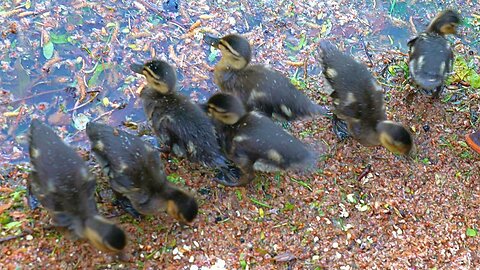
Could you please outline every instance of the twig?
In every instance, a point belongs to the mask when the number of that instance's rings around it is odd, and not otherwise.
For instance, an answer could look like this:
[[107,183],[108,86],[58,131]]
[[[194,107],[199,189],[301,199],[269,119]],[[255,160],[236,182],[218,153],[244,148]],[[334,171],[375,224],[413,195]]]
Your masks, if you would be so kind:
[[360,181],[365,177],[371,172],[371,166],[372,168],[371,164],[367,164],[365,168],[362,172],[357,178],[357,181]]
[[1,243],[12,240],[23,237],[28,233],[25,232],[23,232],[17,235],[14,235],[1,238],[0,239],[0,243]]
[[364,40],[363,37],[360,39],[363,45],[364,51],[372,67],[374,66],[374,64],[372,58],[368,49],[367,45]]
[[[98,95],[98,92],[97,94],[91,97],[88,101],[81,104],[80,105],[76,104],[75,107],[67,111],[68,113],[71,112],[78,110],[78,109],[83,107],[92,102]],[[96,93],[94,92],[92,91],[92,93]],[[78,102],[80,101],[79,99]]]

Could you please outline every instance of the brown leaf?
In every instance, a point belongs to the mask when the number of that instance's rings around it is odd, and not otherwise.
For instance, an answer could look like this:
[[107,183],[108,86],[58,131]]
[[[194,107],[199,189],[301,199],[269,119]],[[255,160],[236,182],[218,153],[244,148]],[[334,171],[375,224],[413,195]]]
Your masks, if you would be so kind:
[[10,201],[9,203],[1,205],[0,206],[0,214],[1,214],[6,210],[12,206],[12,204]]
[[295,255],[293,253],[289,252],[285,252],[280,254],[279,254],[273,258],[276,262],[287,262],[296,259]]

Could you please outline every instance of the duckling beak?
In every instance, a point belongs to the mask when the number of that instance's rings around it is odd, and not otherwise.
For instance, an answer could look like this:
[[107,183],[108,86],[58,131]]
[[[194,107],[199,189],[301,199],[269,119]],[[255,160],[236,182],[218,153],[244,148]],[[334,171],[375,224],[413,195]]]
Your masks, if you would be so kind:
[[135,63],[130,65],[130,69],[134,72],[141,74],[142,74],[144,65]]
[[211,46],[218,48],[219,43],[221,39],[221,38],[216,37],[208,34],[205,34],[203,38],[203,41]]

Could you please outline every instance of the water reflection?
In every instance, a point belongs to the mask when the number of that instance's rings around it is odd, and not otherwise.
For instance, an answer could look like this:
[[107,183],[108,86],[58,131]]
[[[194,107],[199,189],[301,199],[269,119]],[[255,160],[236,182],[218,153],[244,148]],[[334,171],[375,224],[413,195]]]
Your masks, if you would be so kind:
[[[156,57],[163,58],[176,65],[180,91],[196,100],[204,100],[217,90],[212,80],[211,68],[220,56],[200,41],[202,31],[221,34],[235,31],[246,34],[254,44],[254,61],[265,63],[299,80],[318,78],[321,70],[315,63],[315,43],[321,38],[344,40],[348,50],[362,60],[366,60],[364,45],[374,48],[370,53],[384,52],[394,48],[406,52],[406,43],[413,34],[413,24],[420,32],[428,23],[431,15],[444,8],[443,1],[414,1],[385,1],[373,0],[336,2],[310,1],[224,1],[220,0],[202,1],[183,1],[179,7],[177,1],[166,1],[163,6],[154,5],[152,1],[55,1],[54,7],[51,1],[44,0],[13,7],[11,2],[2,3],[0,22],[3,37],[0,41],[1,63],[0,84],[2,93],[0,111],[2,115],[0,136],[1,162],[15,162],[27,159],[22,136],[27,129],[31,118],[40,118],[50,122],[69,142],[85,147],[85,136],[81,130],[81,122],[97,119],[116,126],[126,121],[143,122],[145,118],[137,97],[139,88],[144,79],[133,74],[127,69],[131,62],[141,62]],[[449,6],[459,7],[471,23],[475,19],[470,13],[474,6],[473,1],[449,1]],[[478,53],[478,34],[472,37],[473,28],[469,28],[470,34],[462,37],[462,41],[472,45],[473,49]],[[307,68],[286,64],[286,60],[292,63],[308,61]]]

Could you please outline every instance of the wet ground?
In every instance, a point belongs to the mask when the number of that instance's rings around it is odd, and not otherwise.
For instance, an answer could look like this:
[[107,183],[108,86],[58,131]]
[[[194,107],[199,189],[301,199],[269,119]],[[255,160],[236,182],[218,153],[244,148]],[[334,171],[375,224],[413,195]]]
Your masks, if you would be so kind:
[[[72,268],[94,263],[99,267],[149,268],[157,264],[173,267],[210,266],[226,261],[226,268],[272,269],[276,267],[306,269],[410,268],[473,269],[480,266],[478,254],[480,217],[479,157],[466,146],[463,136],[479,127],[479,90],[480,5],[475,1],[306,1],[95,1],[23,1],[3,1],[0,7],[0,93],[0,207],[1,237],[24,234],[21,238],[0,242],[0,262],[9,267],[24,265],[28,268],[52,265]],[[198,221],[188,228],[181,227],[165,216],[133,222],[127,215],[116,218],[131,234],[131,263],[119,263],[96,251],[86,243],[72,241],[56,230],[43,229],[48,223],[48,215],[42,211],[29,212],[25,203],[25,181],[29,171],[27,150],[24,136],[32,117],[48,121],[66,141],[79,148],[88,160],[88,146],[83,129],[86,122],[96,120],[134,132],[146,121],[137,95],[145,79],[134,74],[127,67],[132,63],[161,57],[177,67],[179,91],[197,101],[204,101],[218,89],[213,83],[213,67],[220,57],[219,53],[202,42],[203,33],[222,35],[232,32],[243,33],[254,47],[253,62],[266,64],[282,72],[319,104],[329,104],[328,91],[317,60],[317,44],[320,39],[329,39],[367,65],[384,88],[389,118],[407,124],[414,134],[420,151],[416,159],[408,161],[394,156],[382,149],[362,147],[352,140],[339,143],[332,133],[329,118],[293,123],[292,132],[318,149],[323,157],[317,173],[309,177],[286,174],[263,174],[248,188],[229,189],[218,186],[211,181],[211,172],[191,165],[186,161],[167,161],[170,178],[196,193],[203,209]],[[424,94],[405,99],[414,88],[408,79],[407,41],[425,28],[437,12],[448,7],[460,10],[464,19],[458,36],[450,38],[456,54],[456,66],[439,101],[432,101]],[[99,181],[100,207],[106,215],[119,212],[112,204],[107,186],[101,177]],[[373,170],[364,181],[355,181],[369,163]],[[99,173],[93,161],[89,160],[95,174]]]

